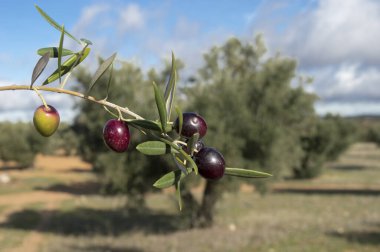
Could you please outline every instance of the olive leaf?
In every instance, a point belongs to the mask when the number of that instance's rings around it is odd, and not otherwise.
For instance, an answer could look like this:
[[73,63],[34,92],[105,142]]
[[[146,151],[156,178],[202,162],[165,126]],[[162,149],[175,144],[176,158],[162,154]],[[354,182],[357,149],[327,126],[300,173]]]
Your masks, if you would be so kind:
[[[198,174],[198,168],[196,164],[192,158],[181,148],[177,146],[177,145],[170,141],[166,139],[161,137],[160,140],[161,141],[166,144],[170,146],[179,153],[178,155],[182,157],[182,158],[186,160],[188,168],[190,168],[190,172],[192,170],[194,170],[195,174]],[[174,153],[176,153],[175,151]]]
[[[56,29],[60,31],[61,31],[61,26],[55,21],[46,13],[38,6],[36,4],[35,7],[42,17],[51,25]],[[80,44],[83,44],[80,41],[68,32],[65,30],[64,29],[65,34],[71,38],[75,41]]]
[[40,59],[39,59],[35,66],[32,74],[31,83],[30,87],[32,87],[37,78],[38,78],[45,68],[49,61],[50,53],[48,50]]
[[192,158],[183,150],[181,149],[179,149],[179,152],[182,156],[187,162],[187,167],[188,167],[194,170],[195,174],[198,174],[198,168],[196,164]]
[[137,126],[142,128],[145,129],[149,130],[160,131],[162,130],[160,125],[159,124],[155,122],[150,120],[138,119],[129,119],[125,121],[132,126]]
[[106,94],[105,100],[106,100],[108,99],[109,91],[111,85],[113,74],[113,64],[111,64],[111,68],[109,76],[107,85]]
[[176,184],[176,191],[177,199],[179,207],[180,212],[182,209],[182,204],[181,189],[181,180],[178,180]]
[[188,172],[188,170],[183,163],[183,162],[180,158],[178,154],[172,154],[172,159],[173,157],[174,162],[179,170],[183,172],[181,173],[187,174],[191,172],[191,170],[190,168]]
[[181,108],[179,106],[175,106],[175,108],[178,118],[178,134],[181,135],[182,128],[183,124],[183,114]]
[[154,89],[155,99],[157,107],[159,114],[162,130],[162,132],[166,133],[167,119],[167,115],[165,107],[164,98],[163,94],[160,88],[159,89],[155,82],[152,82],[153,87]]
[[166,109],[167,115],[167,120],[170,121],[170,118],[172,107],[173,102],[175,94],[176,84],[176,63],[174,54],[172,51],[172,64],[170,76],[167,84],[166,87],[164,95]]
[[187,150],[191,151],[189,152],[190,156],[192,156],[193,155],[195,146],[199,138],[199,133],[195,133],[189,140],[187,144]]
[[[87,57],[90,52],[90,48],[85,48],[83,52],[81,53],[77,53],[73,55],[62,64],[61,67],[60,75],[62,76],[66,74],[71,71],[74,67],[78,65]],[[57,68],[43,83],[42,85],[46,85],[58,79],[59,77],[59,71]]]
[[58,50],[58,67],[59,79],[60,84],[61,82],[61,64],[62,56],[62,52],[64,37],[64,26],[63,24],[62,29],[59,45]]
[[140,152],[146,155],[162,155],[170,153],[178,153],[178,151],[167,144],[163,142],[159,141],[147,141],[137,145],[136,149]]
[[248,169],[236,168],[232,168],[226,167],[225,170],[225,175],[235,176],[239,177],[254,178],[264,178],[271,177],[272,175],[268,173],[252,170]]
[[175,185],[177,182],[178,181],[186,176],[181,170],[177,170],[175,171],[171,171],[164,175],[153,184],[153,186],[157,188],[162,189]]
[[109,68],[112,64],[117,54],[118,53],[115,53],[113,54],[101,64],[95,73],[91,80],[89,89],[88,89],[87,93],[90,93],[92,89],[95,85],[97,82]]
[[[40,48],[37,52],[38,55],[42,56],[48,52],[50,52],[50,58],[58,58],[58,50],[60,50],[56,47],[48,47],[44,48]],[[76,53],[68,49],[62,48],[62,52],[61,54],[62,56],[66,56],[75,54]]]

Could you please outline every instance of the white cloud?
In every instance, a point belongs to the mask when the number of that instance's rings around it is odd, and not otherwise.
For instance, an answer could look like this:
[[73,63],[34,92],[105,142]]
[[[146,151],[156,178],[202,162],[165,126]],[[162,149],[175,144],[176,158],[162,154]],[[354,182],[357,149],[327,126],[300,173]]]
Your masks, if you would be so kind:
[[320,0],[307,6],[289,21],[286,16],[286,12],[292,9],[297,3],[290,1],[282,1],[287,4],[281,7],[282,11],[268,3],[261,9],[260,14],[254,21],[253,27],[254,31],[263,31],[271,49],[279,50],[298,59],[300,64],[300,70],[304,73],[314,77],[314,90],[321,98],[318,111],[327,111],[332,108],[335,112],[342,103],[342,113],[349,114],[349,105],[361,103],[360,106],[351,106],[351,113],[362,113],[368,104],[368,110],[375,111],[380,111],[376,102],[380,104],[380,71],[379,67],[380,61],[380,48],[378,44],[380,40],[380,1],[368,0]]
[[[367,64],[376,63],[380,63],[380,47],[377,45],[380,40],[380,2],[371,0],[320,0],[315,6],[309,7],[304,11],[299,13],[293,19],[281,18],[284,13],[279,12],[279,10],[270,4],[264,8],[253,27],[254,31],[258,30],[263,31],[271,43],[271,48],[279,49],[299,58],[300,62],[305,66],[322,66],[328,64],[338,64],[344,61],[358,62]],[[288,9],[292,2],[286,5]]]
[[339,114],[344,116],[367,115],[379,115],[380,113],[380,103],[376,102],[321,102],[317,102],[316,106],[316,110],[318,114],[328,114],[326,113]]
[[315,65],[316,64],[324,64],[339,63],[343,61],[352,61],[364,63],[380,63],[380,47],[377,45],[380,40],[380,2],[376,2],[369,0],[321,0],[317,10],[312,13],[308,13],[297,20],[299,24],[289,31],[286,41],[286,47],[293,52],[297,51],[303,63]]
[[[167,2],[162,4],[159,8],[151,9],[143,8],[139,5],[135,3],[106,6],[101,7],[97,5],[93,5],[88,7],[82,11],[82,15],[75,27],[79,31],[79,27],[83,27],[84,36],[88,37],[94,42],[92,55],[96,54],[107,55],[117,50],[119,59],[125,59],[130,61],[134,59],[144,69],[161,66],[161,59],[168,59],[171,55],[171,51],[175,52],[176,57],[184,61],[186,66],[185,72],[193,72],[201,65],[202,59],[202,54],[209,49],[209,47],[233,35],[232,33],[221,29],[206,33],[202,31],[201,24],[180,16],[175,21],[174,26],[167,26],[167,22],[171,14],[168,10],[171,9]],[[103,22],[104,19],[108,20],[107,31],[100,31],[101,27],[98,23]],[[94,57],[87,61],[95,63],[91,63],[90,70],[95,68],[91,65],[96,65],[96,60]]]
[[135,4],[129,4],[129,5],[121,9],[120,14],[119,13],[120,17],[119,28],[122,33],[133,30],[138,30],[144,27],[145,21],[145,16],[142,10],[139,5]]
[[370,66],[363,67],[361,64],[342,64],[336,69],[330,69],[329,74],[325,75],[323,79],[317,77],[316,84],[319,88],[319,93],[324,101],[380,101],[380,72],[376,67]]
[[88,31],[94,24],[95,23],[97,24],[97,28],[99,28],[98,26],[100,25],[105,26],[103,25],[108,23],[104,21],[106,21],[106,17],[103,15],[106,13],[110,10],[110,6],[106,4],[94,4],[86,7],[82,10],[81,15],[75,26],[73,30],[76,34],[84,34],[88,33]]

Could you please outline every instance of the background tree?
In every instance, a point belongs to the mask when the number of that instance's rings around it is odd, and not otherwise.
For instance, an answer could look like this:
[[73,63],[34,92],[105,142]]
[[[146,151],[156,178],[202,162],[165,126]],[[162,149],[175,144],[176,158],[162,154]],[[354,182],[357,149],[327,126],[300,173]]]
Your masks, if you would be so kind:
[[303,150],[303,154],[300,164],[293,169],[295,179],[296,178],[312,178],[321,174],[325,162],[337,159],[342,152],[346,150],[351,143],[356,140],[356,127],[352,122],[337,115],[329,114],[322,118],[316,118],[316,122],[310,128],[309,134],[301,136],[301,145]]
[[78,149],[80,145],[77,134],[73,130],[71,125],[66,123],[61,123],[56,133],[55,131],[54,137],[50,138],[46,138],[45,148],[42,152],[49,155],[60,155],[69,156],[76,155]]
[[4,122],[0,124],[0,128],[1,132],[6,132],[6,134],[1,134],[0,139],[0,158],[3,162],[14,161],[16,162],[19,168],[24,168],[33,166],[34,159],[36,154],[44,150],[46,145],[46,139],[38,134],[36,132],[32,125],[27,123],[18,123]]
[[[147,157],[136,151],[135,146],[145,140],[144,136],[135,129],[131,127],[131,141],[128,152],[124,154],[120,154],[112,152],[107,148],[103,141],[102,132],[103,127],[107,120],[114,118],[109,114],[100,106],[83,101],[77,103],[80,112],[74,121],[73,128],[77,135],[81,144],[78,151],[83,159],[93,164],[94,170],[98,173],[103,186],[103,192],[108,193],[124,193],[129,196],[128,201],[129,206],[141,208],[144,206],[144,193],[153,189],[152,184],[163,174],[169,170],[170,164],[166,161],[165,157]],[[153,80],[158,84],[164,82],[167,72],[165,67],[163,73],[158,73],[154,70],[149,71],[146,77],[140,68],[129,63],[123,62],[114,70],[111,91],[108,99],[113,102],[119,104],[124,104],[133,108],[133,110],[146,118],[158,118],[151,84]],[[82,69],[77,75],[81,90],[86,90],[91,79],[90,73]],[[105,86],[108,80],[106,75],[92,91],[91,95],[98,98],[105,97]],[[117,110],[112,112],[117,114]]]
[[[313,106],[317,96],[305,92],[302,85],[292,86],[296,72],[296,60],[278,55],[268,58],[262,38],[258,36],[254,44],[242,42],[235,38],[230,39],[223,45],[219,47],[214,47],[204,56],[205,64],[199,71],[194,85],[187,88],[186,92],[188,99],[188,110],[196,111],[208,120],[208,134],[205,140],[206,145],[215,146],[223,153],[227,164],[233,164],[241,167],[259,169],[273,174],[277,177],[281,177],[291,174],[291,167],[299,164],[303,153],[302,147],[299,143],[300,136],[307,133],[309,124],[313,123],[316,116]],[[222,182],[207,181],[201,206],[199,208],[194,226],[208,226],[212,224],[212,217],[215,204],[222,193],[228,186],[227,180],[233,180],[225,177]]]

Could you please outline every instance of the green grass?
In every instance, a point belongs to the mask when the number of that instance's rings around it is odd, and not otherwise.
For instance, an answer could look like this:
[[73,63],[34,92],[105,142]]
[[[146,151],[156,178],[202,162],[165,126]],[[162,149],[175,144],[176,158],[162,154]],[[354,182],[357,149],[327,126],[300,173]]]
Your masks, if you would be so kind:
[[[370,191],[342,193],[338,190],[322,193],[317,190],[306,193],[303,189],[296,192],[275,192],[262,196],[256,193],[225,193],[216,208],[215,224],[212,228],[191,230],[182,228],[183,213],[179,212],[173,194],[149,194],[146,199],[150,211],[142,213],[129,212],[123,207],[127,201],[126,197],[79,196],[73,199],[63,201],[57,210],[51,210],[50,219],[42,231],[45,235],[40,251],[123,251],[136,252],[145,251],[222,252],[226,251],[237,252],[283,252],[355,251],[374,252],[380,251],[380,162],[380,149],[372,145],[360,144],[352,148],[336,162],[327,164],[325,173],[318,179],[302,181],[286,181],[282,183],[291,186],[297,185],[314,186],[334,185],[338,188],[350,185],[379,188],[375,193]],[[43,205],[36,204],[29,206],[27,210],[20,211],[0,227],[0,250],[20,242],[39,220]],[[19,237],[10,237],[16,233]]]
[[[97,234],[85,231],[74,236],[68,236],[56,229],[52,228],[54,234],[45,245],[44,251],[103,251],[108,250],[115,251],[155,251],[283,251],[378,251],[380,247],[380,212],[380,201],[376,196],[338,195],[322,195],[274,194],[262,197],[255,194],[241,193],[239,194],[226,194],[218,205],[217,209],[216,224],[213,228],[202,230],[170,230],[166,232],[154,230],[150,225],[144,222],[144,217],[148,222],[155,218],[168,222],[172,219],[181,218],[181,213],[155,216],[148,214],[139,218],[140,225],[131,229],[127,227],[131,219],[120,213],[121,209],[117,208],[115,213],[110,206],[106,212],[101,212],[85,210],[84,205],[79,205],[71,210],[72,224],[82,221],[81,226],[88,225],[94,230],[98,230]],[[167,195],[159,195],[162,203],[170,206],[171,200]],[[104,232],[107,228],[107,224],[118,230],[116,234]],[[67,228],[71,226],[69,218],[64,218]],[[108,217],[108,222],[98,220]]]
[[0,205],[0,214],[8,207],[6,205]]
[[15,229],[9,228],[0,228],[0,251],[9,251],[9,249],[13,248],[21,244],[24,238],[28,235],[28,231],[26,230]]
[[15,193],[20,193],[32,191],[35,189],[42,188],[54,185],[60,183],[61,183],[65,182],[61,180],[54,177],[41,177],[35,176],[37,177],[18,178],[17,180],[5,185],[0,185],[0,195],[5,195]]
[[35,229],[41,219],[39,211],[43,209],[44,204],[40,202],[36,202],[31,204],[26,205],[24,210],[14,213],[10,214],[6,222],[1,225],[0,230],[0,251],[8,251],[8,249],[13,248],[20,245],[31,230]]

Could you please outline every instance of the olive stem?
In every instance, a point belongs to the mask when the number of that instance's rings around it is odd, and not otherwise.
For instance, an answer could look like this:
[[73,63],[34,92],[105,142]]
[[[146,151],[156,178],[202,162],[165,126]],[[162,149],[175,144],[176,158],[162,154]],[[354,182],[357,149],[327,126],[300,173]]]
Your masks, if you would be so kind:
[[41,94],[36,87],[32,87],[33,91],[34,90],[41,100],[47,111],[48,109],[49,111],[49,108],[44,98]]
[[[136,113],[126,108],[120,106],[116,104],[109,102],[105,100],[99,100],[91,96],[88,96],[83,94],[79,92],[74,91],[60,88],[47,87],[43,86],[39,86],[37,87],[33,87],[33,91],[44,91],[56,93],[61,93],[81,98],[85,100],[105,106],[112,109],[119,110],[123,113],[128,115],[136,119],[140,119],[144,120],[144,118]],[[0,91],[21,90],[31,90],[29,85],[8,85],[6,86],[0,86]]]
[[125,120],[122,115],[122,113],[120,109],[121,108],[117,108],[118,114],[118,120]]
[[187,146],[187,143],[179,140],[174,140],[173,142],[176,144],[181,144]]

